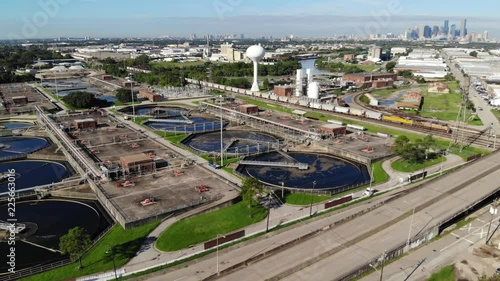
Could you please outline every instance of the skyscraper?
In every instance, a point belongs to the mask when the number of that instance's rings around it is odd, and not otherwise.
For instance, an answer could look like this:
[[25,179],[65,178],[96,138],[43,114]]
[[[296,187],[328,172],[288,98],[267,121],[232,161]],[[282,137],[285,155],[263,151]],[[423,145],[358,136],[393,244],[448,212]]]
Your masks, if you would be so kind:
[[489,37],[488,39],[489,35],[488,31],[484,31],[483,35],[483,39],[486,41],[489,39]]
[[449,37],[452,39],[455,38],[456,30],[456,25],[454,24],[453,23],[450,27],[449,33]]
[[432,37],[436,37],[439,33],[439,26],[433,26],[432,31]]
[[424,37],[427,38],[431,38],[432,36],[432,29],[431,27],[426,25],[424,28]]
[[463,19],[461,23],[460,36],[464,38],[465,38],[467,34],[467,26],[466,28],[467,20],[465,19]]
[[424,24],[420,24],[418,27],[418,37],[420,38],[424,38],[425,36],[425,26]]
[[443,29],[444,34],[448,34],[449,32],[449,20],[445,20],[444,23],[444,31]]

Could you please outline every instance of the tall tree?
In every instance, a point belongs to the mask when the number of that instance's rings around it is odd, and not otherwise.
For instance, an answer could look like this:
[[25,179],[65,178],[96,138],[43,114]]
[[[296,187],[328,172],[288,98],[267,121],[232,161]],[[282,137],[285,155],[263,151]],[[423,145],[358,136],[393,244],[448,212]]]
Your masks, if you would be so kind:
[[86,250],[86,249],[90,247],[92,242],[90,237],[87,233],[86,230],[80,227],[77,227],[70,229],[68,233],[60,237],[59,248],[63,254],[69,254],[70,258],[73,262],[78,260],[80,268],[82,267],[81,259]]
[[260,182],[256,179],[252,177],[250,177],[243,180],[243,185],[242,183],[240,194],[242,197],[243,201],[247,206],[249,210],[249,216],[251,216],[251,209],[259,203],[257,199],[257,195],[262,192],[262,187]]

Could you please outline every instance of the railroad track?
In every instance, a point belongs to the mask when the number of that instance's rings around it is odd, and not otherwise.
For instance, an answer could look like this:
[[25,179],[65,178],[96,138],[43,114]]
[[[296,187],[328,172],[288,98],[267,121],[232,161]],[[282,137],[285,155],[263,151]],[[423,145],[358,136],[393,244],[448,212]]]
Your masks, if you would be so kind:
[[[425,134],[429,134],[453,141],[453,136],[451,132],[449,133],[443,131],[426,128],[395,123],[381,120],[366,118],[361,116],[357,116],[322,110],[314,109],[297,105],[266,99],[259,97],[252,97],[251,98],[256,100],[263,101],[269,104],[283,105],[289,108],[312,111],[317,111],[324,112],[331,116],[355,121],[360,121],[367,123],[389,127],[398,128],[409,131]],[[470,145],[483,148],[497,148],[496,139],[484,135],[480,135],[480,132],[469,128],[461,130],[463,134],[461,134],[459,139],[462,140],[466,145],[470,141],[474,140]],[[224,91],[232,95],[241,96],[248,98],[249,96],[228,91]],[[373,111],[373,109],[359,105],[364,108]],[[355,96],[352,100],[356,100]]]

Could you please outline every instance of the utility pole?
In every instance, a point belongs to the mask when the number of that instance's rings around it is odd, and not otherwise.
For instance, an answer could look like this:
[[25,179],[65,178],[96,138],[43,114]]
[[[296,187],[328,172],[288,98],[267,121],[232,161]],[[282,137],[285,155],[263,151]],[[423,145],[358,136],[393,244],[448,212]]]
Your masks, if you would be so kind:
[[224,150],[223,143],[223,115],[222,102],[223,96],[221,95],[219,95],[220,101],[220,128],[220,135],[221,141],[220,139],[221,147],[221,167],[223,167],[223,148]]
[[310,209],[310,215],[309,213],[310,218],[312,216],[312,212],[313,198],[313,193],[315,188],[316,182],[317,181],[313,181],[313,187],[311,191]]
[[490,242],[488,241],[492,238],[489,237],[490,235],[491,226],[494,216],[498,215],[497,214],[498,209],[495,203],[493,203],[490,207],[489,213],[490,211],[491,216],[488,228],[485,244],[487,245]]
[[408,247],[410,247],[411,229],[412,231],[413,222],[415,211],[415,207],[413,207],[413,211],[411,219],[411,222],[409,228],[409,232],[407,242]]
[[385,250],[381,257],[381,264],[380,277],[380,281],[383,281],[383,272],[385,263],[386,255]]

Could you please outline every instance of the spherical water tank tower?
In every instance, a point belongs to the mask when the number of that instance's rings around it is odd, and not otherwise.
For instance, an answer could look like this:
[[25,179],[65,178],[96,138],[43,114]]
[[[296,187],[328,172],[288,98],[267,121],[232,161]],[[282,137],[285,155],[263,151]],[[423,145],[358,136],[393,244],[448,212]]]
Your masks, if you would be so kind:
[[317,82],[313,82],[308,85],[307,94],[308,98],[313,99],[319,99],[319,85]]
[[261,61],[265,55],[265,51],[264,48],[259,45],[253,45],[255,46],[251,46],[247,49],[246,54],[249,59],[253,61],[254,67],[254,79],[253,84],[251,90],[251,92],[257,92],[259,91],[258,78],[258,65],[259,61]]

